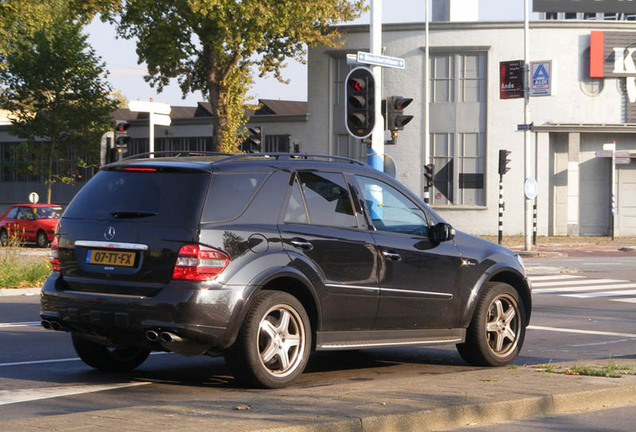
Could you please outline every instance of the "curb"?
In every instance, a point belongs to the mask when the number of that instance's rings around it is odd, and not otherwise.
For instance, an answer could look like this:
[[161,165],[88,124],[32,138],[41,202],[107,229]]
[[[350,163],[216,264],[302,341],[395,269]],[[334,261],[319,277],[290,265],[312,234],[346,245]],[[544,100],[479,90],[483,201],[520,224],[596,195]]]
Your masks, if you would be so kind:
[[255,429],[254,432],[333,432],[402,431],[436,431],[517,420],[537,416],[544,416],[615,407],[636,404],[636,385],[629,385],[618,388],[608,388],[542,396],[506,401],[465,405],[401,414],[390,414],[382,416],[372,416],[318,424],[287,426],[279,428]]
[[0,288],[0,297],[28,296],[39,295],[42,288],[37,288]]

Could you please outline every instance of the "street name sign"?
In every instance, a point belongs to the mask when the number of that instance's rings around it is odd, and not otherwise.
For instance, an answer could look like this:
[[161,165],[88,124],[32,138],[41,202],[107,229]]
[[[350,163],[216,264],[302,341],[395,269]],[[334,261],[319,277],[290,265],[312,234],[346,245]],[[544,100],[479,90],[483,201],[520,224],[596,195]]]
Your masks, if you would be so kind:
[[171,105],[164,103],[153,102],[147,101],[130,101],[128,107],[130,111],[135,112],[151,112],[159,114],[169,115],[171,112]]
[[[612,151],[610,150],[598,150],[594,153],[596,157],[612,157]],[[615,151],[614,153],[614,157],[618,159],[619,158],[630,158],[630,152],[628,151]]]
[[356,59],[358,63],[368,64],[377,66],[393,68],[401,69],[405,69],[405,59],[401,58],[392,57],[364,52],[358,52],[357,55],[357,59]]

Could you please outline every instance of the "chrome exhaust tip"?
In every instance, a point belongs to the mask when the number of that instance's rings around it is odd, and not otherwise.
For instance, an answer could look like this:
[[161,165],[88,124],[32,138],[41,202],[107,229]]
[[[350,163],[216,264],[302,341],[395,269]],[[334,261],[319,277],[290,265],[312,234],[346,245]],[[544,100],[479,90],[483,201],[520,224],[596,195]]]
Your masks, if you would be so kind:
[[156,331],[152,330],[148,330],[145,332],[145,336],[147,340],[151,342],[155,342],[159,339],[159,335]]

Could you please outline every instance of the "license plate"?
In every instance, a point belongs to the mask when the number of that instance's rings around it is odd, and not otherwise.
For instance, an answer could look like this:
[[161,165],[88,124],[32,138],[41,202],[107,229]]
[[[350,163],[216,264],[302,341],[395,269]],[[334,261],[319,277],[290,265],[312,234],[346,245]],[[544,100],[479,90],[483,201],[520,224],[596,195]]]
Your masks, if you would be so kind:
[[117,266],[130,267],[134,266],[136,254],[135,252],[116,251],[106,250],[88,250],[86,261],[89,264]]

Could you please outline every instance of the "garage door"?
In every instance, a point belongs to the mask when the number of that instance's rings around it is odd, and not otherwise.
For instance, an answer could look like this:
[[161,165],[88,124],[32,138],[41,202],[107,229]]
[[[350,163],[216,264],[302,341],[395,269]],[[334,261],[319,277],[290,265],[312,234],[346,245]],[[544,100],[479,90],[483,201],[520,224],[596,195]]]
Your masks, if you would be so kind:
[[636,236],[636,162],[626,165],[617,165],[618,195],[617,206],[618,204],[618,235],[623,236]]

